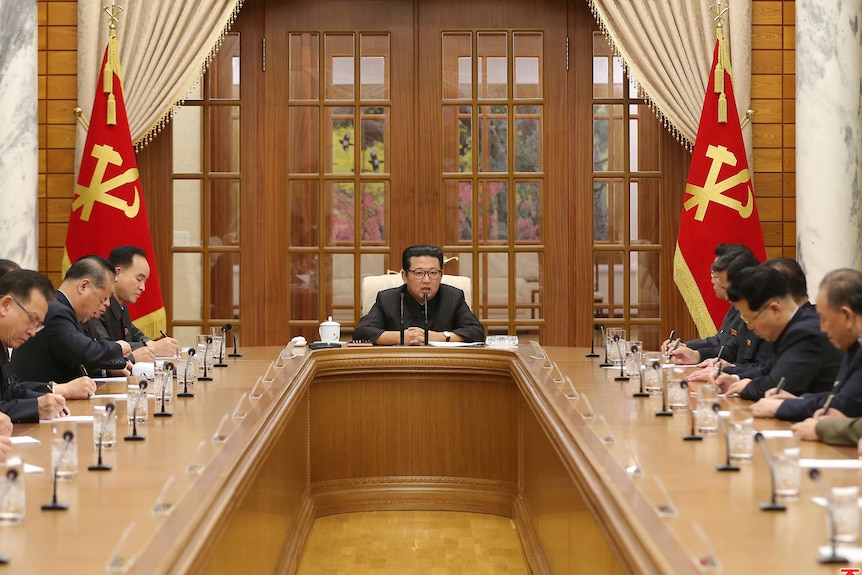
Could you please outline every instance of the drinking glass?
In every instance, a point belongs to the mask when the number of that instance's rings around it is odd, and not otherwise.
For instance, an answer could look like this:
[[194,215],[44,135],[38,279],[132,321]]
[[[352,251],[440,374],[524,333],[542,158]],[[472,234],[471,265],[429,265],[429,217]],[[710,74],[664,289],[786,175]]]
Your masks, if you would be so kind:
[[798,497],[800,485],[800,468],[799,464],[800,450],[800,443],[798,438],[792,437],[772,437],[767,440],[773,463],[773,468],[775,476],[775,493],[779,496],[793,498]]
[[171,401],[173,397],[173,379],[172,374],[166,371],[156,371],[154,378],[154,396],[157,402],[161,402],[163,398],[166,403]]
[[210,327],[210,334],[213,339],[212,346],[212,352],[215,359],[222,358],[224,357],[224,353],[225,335],[221,327]]
[[728,432],[729,450],[730,458],[738,460],[751,460],[754,443],[754,435],[753,426],[754,418],[751,406],[735,406],[730,411],[727,430]]
[[134,383],[130,382],[127,386],[127,419],[130,424],[135,418],[138,423],[146,423],[148,416],[148,402],[146,389],[140,389],[137,378],[128,378],[137,380]]
[[835,528],[834,538],[837,542],[855,544],[858,538],[860,521],[858,501],[859,493],[859,485],[831,486],[831,504],[833,509]]
[[26,504],[25,487],[23,463],[20,457],[14,456],[0,463],[0,480],[2,484],[0,507],[0,524],[17,524],[22,522],[25,516]]
[[196,363],[198,370],[202,372],[204,369],[204,358],[206,361],[206,367],[208,371],[214,366],[213,354],[213,340],[211,335],[205,334],[197,335],[197,349],[195,357]]
[[630,378],[639,377],[642,351],[643,351],[643,342],[638,340],[632,340],[627,342],[625,347],[626,355],[626,373]]
[[698,386],[697,393],[696,425],[699,433],[704,434],[713,434],[717,433],[718,427],[718,416],[713,406],[718,403],[718,386],[706,383],[702,383]]
[[614,327],[606,329],[607,343],[606,341],[608,359],[612,363],[618,366],[621,364],[624,359],[624,355],[621,356],[620,353],[621,349],[625,355],[624,347],[626,342],[626,332],[624,328]]
[[108,412],[106,406],[102,405],[95,405],[93,408],[93,437],[94,447],[98,448],[100,433],[101,435],[103,448],[111,448],[115,446],[116,440],[116,411],[115,409]]
[[[52,469],[56,469],[57,480],[73,480],[77,476],[78,468],[77,431],[75,422],[56,420],[52,425],[51,463]],[[67,433],[71,433],[71,438],[67,441]]]
[[643,386],[645,391],[654,394],[661,392],[661,353],[656,351],[642,352],[643,378]]
[[671,410],[683,410],[687,408],[686,394],[690,393],[687,388],[683,388],[681,384],[685,381],[685,371],[677,368],[663,368],[662,370],[665,380],[665,384],[667,389],[668,405]]
[[191,385],[195,383],[197,366],[193,356],[190,356],[182,352],[176,362],[176,373],[175,373],[178,386],[183,386],[184,384]]

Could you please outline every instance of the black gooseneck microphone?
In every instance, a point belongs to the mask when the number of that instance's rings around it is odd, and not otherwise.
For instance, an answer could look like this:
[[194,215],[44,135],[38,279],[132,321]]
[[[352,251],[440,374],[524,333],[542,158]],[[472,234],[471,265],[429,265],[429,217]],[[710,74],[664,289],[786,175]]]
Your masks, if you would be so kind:
[[599,324],[602,336],[602,340],[604,344],[605,352],[604,358],[603,362],[599,364],[599,367],[611,367],[614,365],[609,362],[608,351],[607,339],[604,324]]
[[726,425],[719,413],[720,407],[718,403],[714,403],[712,407],[713,411],[715,411],[719,425],[725,437],[726,455],[726,460],[725,464],[716,466],[717,470],[722,471],[740,471],[739,467],[731,464],[730,459],[730,439]]
[[658,378],[661,388],[662,407],[660,411],[655,412],[655,416],[664,416],[673,417],[673,411],[668,409],[667,387],[665,383],[664,373],[662,371],[661,365],[657,362],[653,362],[652,367],[658,371]]
[[203,359],[203,375],[197,378],[198,380],[205,381],[212,381],[212,377],[207,375],[207,355],[210,351],[212,343],[212,337],[208,336],[206,339],[206,345],[204,350]]
[[598,325],[594,323],[593,327],[591,339],[591,348],[589,353],[585,354],[585,357],[592,358],[599,357],[599,354],[595,353],[595,342],[596,332],[598,329]]
[[224,350],[226,343],[226,339],[227,325],[220,328],[222,336],[222,343],[219,347],[219,351],[218,362],[214,364],[214,367],[226,367],[229,365],[224,362]]
[[57,487],[59,467],[65,455],[65,453],[74,437],[74,432],[68,430],[63,433],[64,442],[60,451],[53,469],[53,491],[52,502],[41,505],[41,510],[68,510],[68,503],[62,503],[57,501]]
[[623,352],[622,344],[619,336],[615,334],[614,339],[617,349],[618,354],[620,358],[620,374],[615,377],[615,381],[628,381],[629,377],[625,375],[624,371],[625,363],[625,355]]
[[403,346],[404,344],[404,293],[403,288],[400,294],[400,345]]
[[640,361],[638,366],[640,383],[639,384],[639,391],[632,393],[633,397],[649,397],[649,393],[644,391],[644,379],[645,374],[643,366],[643,361]]
[[818,561],[823,564],[844,564],[849,562],[847,558],[837,554],[836,525],[836,521],[834,511],[832,504],[825,491],[820,480],[820,472],[818,468],[810,468],[809,475],[816,486],[820,497],[824,499],[827,512],[829,531],[829,536],[831,551],[829,555],[818,556]]
[[684,379],[680,384],[686,399],[686,404],[691,423],[690,434],[682,436],[684,441],[700,441],[704,438],[696,433],[696,421],[691,399],[691,395],[688,389],[688,382]]
[[173,363],[166,363],[165,366],[166,375],[163,381],[161,391],[161,408],[159,412],[154,413],[154,417],[172,417],[173,413],[166,410],[166,389],[170,382],[172,385],[173,375]]
[[185,366],[183,380],[183,391],[176,394],[179,397],[193,397],[194,393],[188,391],[189,371],[190,366],[193,362],[193,358],[196,352],[192,347],[188,351],[188,360]]
[[103,463],[102,455],[103,443],[103,437],[109,421],[115,409],[115,405],[112,403],[108,403],[105,407],[105,411],[106,415],[105,420],[101,426],[99,431],[97,449],[98,447],[98,458],[97,463],[88,467],[88,471],[104,471],[111,470],[112,466]]
[[235,333],[231,331],[233,326],[229,323],[224,326],[225,332],[231,332],[232,336],[233,344],[233,352],[228,354],[228,357],[242,357],[242,354],[238,352],[237,347],[237,337]]
[[428,298],[427,293],[423,293],[423,301],[424,323],[424,345],[428,345],[429,341],[428,318]]
[[775,483],[775,472],[773,460],[765,444],[765,438],[761,432],[757,432],[753,439],[759,444],[770,471],[771,483],[771,502],[762,502],[759,506],[762,511],[786,511],[786,506],[777,502]]
[[146,437],[137,434],[137,420],[136,415],[142,396],[144,401],[148,401],[147,400],[145,391],[147,387],[147,380],[142,379],[139,384],[139,389],[145,393],[138,394],[132,408],[132,419],[133,427],[132,434],[125,437],[124,441],[143,441]]

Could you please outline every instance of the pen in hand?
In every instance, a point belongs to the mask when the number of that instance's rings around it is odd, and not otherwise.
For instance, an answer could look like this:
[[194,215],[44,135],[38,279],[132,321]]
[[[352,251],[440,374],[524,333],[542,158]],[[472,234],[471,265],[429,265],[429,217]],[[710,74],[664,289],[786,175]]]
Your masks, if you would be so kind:
[[[48,393],[54,393],[54,386],[56,385],[55,382],[51,381],[46,384],[46,386],[50,392]],[[65,406],[61,409],[64,414],[64,415],[68,416],[71,414]],[[83,370],[83,365],[82,368]]]
[[81,375],[87,377],[89,376],[89,374],[86,368],[83,364],[80,364],[79,368],[80,368]]

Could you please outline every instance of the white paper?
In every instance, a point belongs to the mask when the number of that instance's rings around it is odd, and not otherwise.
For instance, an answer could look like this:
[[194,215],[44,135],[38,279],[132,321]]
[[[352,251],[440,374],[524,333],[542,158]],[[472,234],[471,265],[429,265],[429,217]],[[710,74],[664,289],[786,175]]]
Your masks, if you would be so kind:
[[31,436],[12,436],[11,441],[12,445],[24,445],[31,444],[40,445],[41,441]]
[[146,377],[148,379],[154,379],[154,371],[155,365],[151,362],[138,362],[132,365],[132,376]]
[[24,474],[44,473],[44,468],[35,465],[24,463]]
[[[837,554],[849,560],[850,563],[858,563],[862,562],[862,548],[854,546],[846,546],[840,543],[837,547]],[[831,556],[832,552],[831,546],[820,546],[817,553],[821,556]],[[836,566],[836,572],[839,572]]]
[[799,460],[800,467],[805,468],[834,469],[862,469],[862,460],[856,459],[804,459]]
[[109,377],[93,378],[94,382],[99,383],[127,383],[127,377],[123,376],[119,377]]
[[40,420],[40,423],[67,422],[84,423],[92,423],[93,419],[92,415],[83,416],[81,415],[76,416],[74,415],[70,415],[62,418],[56,418],[52,420]]
[[[812,502],[821,507],[825,507],[826,506],[826,502],[825,498],[821,497],[813,497]],[[859,497],[857,503],[858,507],[862,508],[862,497]]]
[[451,348],[466,347],[480,347],[484,344],[481,342],[445,342],[429,341],[429,345],[435,347],[447,347]]
[[760,432],[764,438],[786,438],[794,436],[792,430],[787,429],[785,430],[755,430],[755,434]]

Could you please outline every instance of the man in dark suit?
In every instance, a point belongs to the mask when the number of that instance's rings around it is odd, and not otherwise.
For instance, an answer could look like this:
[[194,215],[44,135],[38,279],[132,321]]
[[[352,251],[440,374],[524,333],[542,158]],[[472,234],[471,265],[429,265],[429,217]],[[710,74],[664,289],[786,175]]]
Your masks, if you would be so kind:
[[447,342],[469,342],[484,341],[484,328],[467,304],[462,290],[441,283],[443,272],[443,252],[440,247],[428,245],[417,245],[406,248],[402,255],[402,277],[404,285],[379,292],[375,303],[369,311],[360,321],[354,333],[354,339],[370,341],[377,345],[398,345],[401,341],[401,316],[403,306],[404,345],[423,345],[425,341],[425,303],[427,299],[427,317],[428,341]]
[[[18,270],[5,273],[0,279],[0,342],[6,348],[18,348],[42,329],[45,316],[49,305],[48,300],[53,300],[53,287],[47,277],[38,272],[30,270]],[[41,391],[33,390],[21,385],[15,378],[6,349],[0,355],[0,410],[7,415],[12,422],[34,422],[40,419],[51,419],[61,415],[66,401],[62,396],[51,393],[44,384]],[[5,430],[5,426],[0,424],[0,433]]]
[[74,263],[69,269],[60,287],[55,293],[55,300],[49,303],[45,323],[45,328],[15,351],[12,358],[14,370],[19,379],[34,382],[59,382],[54,389],[68,399],[85,398],[95,393],[95,382],[85,375],[89,369],[103,369],[128,374],[131,367],[123,356],[131,351],[128,342],[95,341],[81,331],[81,325],[104,312],[108,304],[114,279],[114,270],[108,261],[98,256],[85,256]]
[[724,393],[735,394],[752,401],[764,397],[767,390],[775,388],[782,377],[786,378],[785,390],[796,395],[808,392],[828,391],[831,387],[844,354],[835,348],[820,329],[820,320],[814,307],[808,302],[799,307],[794,300],[785,276],[772,267],[763,264],[741,270],[728,291],[729,299],[738,310],[744,322],[761,338],[774,342],[773,356],[766,364],[753,366],[747,371],[740,370],[737,374],[723,374],[714,379]]

